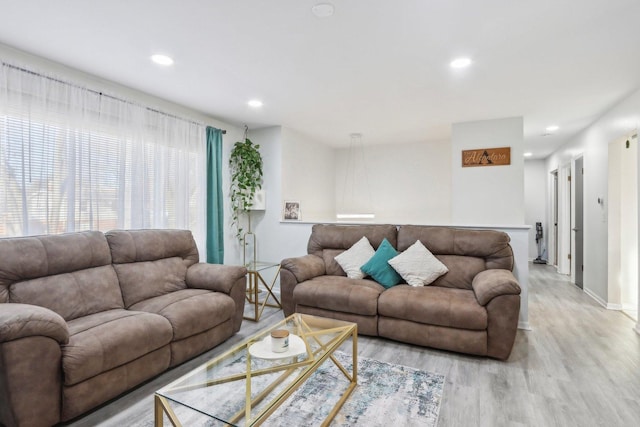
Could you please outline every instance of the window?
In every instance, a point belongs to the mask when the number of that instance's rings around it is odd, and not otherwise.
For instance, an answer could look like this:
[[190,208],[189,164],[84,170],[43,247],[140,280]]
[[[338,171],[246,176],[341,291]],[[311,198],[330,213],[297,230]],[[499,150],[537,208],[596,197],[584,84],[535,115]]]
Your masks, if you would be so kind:
[[108,230],[118,228],[184,228],[192,230],[197,241],[204,238],[205,129],[202,125],[48,77],[3,64],[0,74],[0,236],[17,236],[87,230]]

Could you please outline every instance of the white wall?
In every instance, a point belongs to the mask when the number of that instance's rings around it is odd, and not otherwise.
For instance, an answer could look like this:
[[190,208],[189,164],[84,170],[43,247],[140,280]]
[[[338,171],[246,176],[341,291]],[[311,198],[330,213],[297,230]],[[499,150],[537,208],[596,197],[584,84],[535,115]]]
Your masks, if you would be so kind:
[[[640,127],[640,91],[636,91],[620,102],[562,147],[547,158],[546,164],[547,172],[559,169],[561,165],[572,162],[583,153],[584,157],[584,290],[602,304],[606,306],[610,300],[608,280],[608,221],[607,217],[608,201],[608,144]],[[597,198],[604,198],[604,204],[598,204]],[[551,208],[550,202],[547,209]]]
[[[547,198],[546,194],[547,188],[547,174],[544,160],[526,160],[524,163],[524,191],[525,213],[525,224],[530,226],[528,251],[529,259],[535,259],[538,255],[538,249],[535,238],[536,232],[536,222],[542,222],[544,236],[550,231],[546,218],[546,204]],[[543,255],[543,259],[548,259],[547,250]]]
[[281,170],[282,188],[280,207],[285,200],[299,201],[301,209],[300,214],[303,221],[329,221],[335,219],[335,171],[334,148],[308,138],[293,129],[283,127],[281,135],[282,145],[282,166]]
[[[523,121],[521,117],[460,123],[453,124],[452,131],[451,157],[452,179],[452,203],[451,220],[453,224],[506,225],[524,225],[524,171],[523,148]],[[461,151],[469,149],[492,148],[511,147],[511,164],[502,166],[480,167],[461,167]]]
[[[283,137],[284,133],[282,128],[278,126],[256,130],[249,132],[249,138],[255,143],[260,145],[260,149],[263,159],[263,177],[264,181],[263,186],[266,192],[266,210],[262,212],[253,212],[253,218],[254,230],[257,237],[257,245],[258,259],[262,261],[270,261],[279,263],[283,258],[306,254],[307,241],[310,234],[310,225],[301,223],[291,224],[281,224],[282,179],[283,151]],[[236,250],[241,253],[239,245],[235,244]]]
[[[360,181],[355,190],[360,193],[371,191],[371,205],[369,210],[374,211],[377,223],[446,224],[450,222],[451,181],[450,156],[450,145],[447,141],[370,146],[365,147],[364,153],[369,185],[367,189],[365,175],[360,173],[355,177]],[[349,194],[345,194],[345,180],[349,148],[336,149],[335,159],[336,169],[335,194],[336,206],[341,209],[345,196],[349,199]]]

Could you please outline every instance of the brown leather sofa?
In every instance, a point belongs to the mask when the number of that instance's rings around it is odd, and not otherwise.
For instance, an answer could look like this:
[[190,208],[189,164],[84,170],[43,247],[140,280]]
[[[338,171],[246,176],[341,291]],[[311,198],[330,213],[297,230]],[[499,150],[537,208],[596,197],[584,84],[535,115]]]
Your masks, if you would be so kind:
[[[487,230],[480,231],[442,227],[405,225],[397,227],[393,225],[319,225],[314,225],[308,244],[308,255],[282,260],[280,277],[283,308],[285,316],[297,312],[357,322],[359,334],[383,337],[413,344],[458,352],[491,357],[504,360],[510,355],[516,335],[520,304],[520,287],[512,272],[514,262],[509,236],[503,232]],[[418,240],[450,270],[427,286],[416,287],[400,284],[387,289],[370,279],[349,279],[334,258],[366,235],[375,250],[385,238],[401,253]]]
[[183,230],[137,230],[102,233],[93,231],[44,236],[0,239],[0,426],[48,426],[71,419],[118,395],[167,369],[214,347],[236,333],[242,324],[246,268],[199,263],[198,249],[190,232]]

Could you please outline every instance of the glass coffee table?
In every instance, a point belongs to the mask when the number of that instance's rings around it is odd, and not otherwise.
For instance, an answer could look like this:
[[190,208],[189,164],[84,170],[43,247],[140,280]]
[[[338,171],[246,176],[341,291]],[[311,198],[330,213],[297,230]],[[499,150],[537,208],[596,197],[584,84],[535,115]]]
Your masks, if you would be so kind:
[[[296,313],[254,335],[225,353],[202,365],[155,393],[155,426],[163,426],[165,414],[173,426],[191,425],[250,426],[260,425],[270,416],[293,394],[314,375],[325,362],[334,364],[341,373],[334,384],[324,385],[333,391],[345,388],[321,425],[328,425],[357,385],[357,324],[348,322]],[[275,330],[285,330],[289,332],[289,347],[284,353],[271,352],[271,332]],[[335,351],[342,346],[342,351],[351,347],[351,370],[346,369],[337,358]],[[317,390],[319,399],[323,398],[323,390]],[[343,376],[346,381],[339,381]]]

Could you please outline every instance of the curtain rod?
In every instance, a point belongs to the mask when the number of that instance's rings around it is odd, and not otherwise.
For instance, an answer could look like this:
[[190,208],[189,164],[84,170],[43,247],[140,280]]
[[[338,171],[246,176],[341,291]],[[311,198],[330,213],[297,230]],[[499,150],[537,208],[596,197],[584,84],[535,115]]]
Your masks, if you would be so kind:
[[[134,103],[134,102],[111,95],[103,93],[103,92],[85,87],[49,76],[21,67],[2,61],[2,65],[10,68],[36,76],[73,87],[85,90],[96,95],[102,96],[121,102],[132,105],[136,105],[145,108],[146,110],[190,123],[202,126],[206,124],[189,119],[188,119],[153,108]],[[222,134],[226,134],[227,130],[221,129]]]

